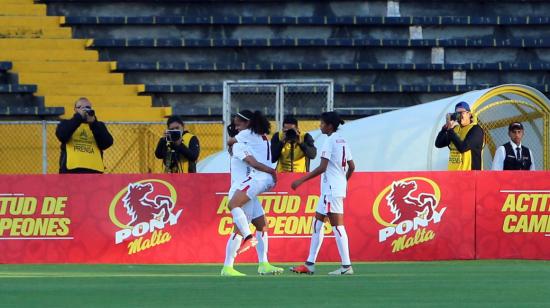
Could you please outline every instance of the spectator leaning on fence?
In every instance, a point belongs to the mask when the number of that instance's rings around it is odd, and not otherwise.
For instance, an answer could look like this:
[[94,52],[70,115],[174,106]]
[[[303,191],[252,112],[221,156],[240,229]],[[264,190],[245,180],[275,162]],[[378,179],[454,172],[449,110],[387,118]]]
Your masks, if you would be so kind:
[[56,135],[61,144],[60,166],[59,173],[103,173],[105,169],[103,161],[103,151],[110,147],[113,143],[113,138],[107,129],[104,123],[97,120],[96,116],[91,103],[87,98],[80,98],[75,103],[74,109],[75,113],[71,119],[61,121],[56,128]]
[[438,148],[449,147],[450,151],[448,165],[448,170],[482,170],[482,153],[484,138],[484,130],[475,122],[469,106],[466,102],[459,102],[455,107],[455,112],[447,115],[446,123],[439,133],[435,141],[435,146]]
[[519,122],[512,122],[508,128],[508,133],[510,138],[510,142],[506,143],[498,148],[496,149],[492,166],[492,170],[535,170],[535,165],[532,153],[530,149],[522,145],[522,141],[524,134],[524,126]]
[[309,167],[310,159],[314,159],[316,156],[317,150],[314,145],[314,141],[310,134],[301,132],[298,128],[298,122],[294,117],[286,116],[283,122],[283,129],[272,136],[271,145],[272,163],[277,162],[277,172],[299,172],[301,173],[309,171]]
[[163,137],[158,142],[155,153],[156,157],[163,160],[164,170],[167,173],[196,173],[196,165],[200,152],[200,147],[198,138],[184,129],[184,122],[177,116],[170,116],[167,121],[167,129]]

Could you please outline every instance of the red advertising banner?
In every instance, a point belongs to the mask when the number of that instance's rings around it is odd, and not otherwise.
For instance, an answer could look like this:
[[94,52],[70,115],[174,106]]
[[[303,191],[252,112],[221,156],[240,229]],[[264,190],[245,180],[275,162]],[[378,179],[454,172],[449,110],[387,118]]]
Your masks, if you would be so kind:
[[[34,176],[0,176],[0,263],[190,263],[223,262],[227,238],[232,230],[232,219],[227,207],[227,194],[229,179],[227,174],[186,174],[182,175],[56,175]],[[468,259],[474,258],[475,202],[475,173],[447,172],[398,172],[394,173],[357,173],[351,178],[345,205],[345,223],[348,234],[352,261]],[[290,190],[290,184],[297,175],[280,175],[277,187],[260,197],[269,225],[269,257],[272,262],[302,262],[307,256],[312,223],[319,192],[319,180],[311,181],[296,191]],[[326,236],[318,261],[340,261],[329,223],[325,227]],[[255,262],[258,258],[253,250],[237,258],[237,262]]]
[[550,259],[550,177],[548,172],[516,171],[510,172],[484,172],[477,178],[476,211],[476,257],[482,259],[516,258],[521,259]]

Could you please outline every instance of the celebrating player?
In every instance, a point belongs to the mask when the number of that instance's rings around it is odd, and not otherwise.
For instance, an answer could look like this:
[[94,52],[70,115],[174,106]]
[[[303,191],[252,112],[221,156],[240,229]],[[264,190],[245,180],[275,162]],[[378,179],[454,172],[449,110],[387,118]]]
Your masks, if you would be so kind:
[[344,226],[343,211],[343,201],[346,196],[347,183],[355,168],[350,149],[345,140],[337,131],[339,125],[344,123],[336,112],[326,112],[321,115],[320,128],[322,133],[328,136],[321,150],[321,163],[316,169],[293,182],[291,186],[295,190],[305,182],[321,175],[321,192],[315,215],[309,255],[304,265],[297,266],[289,268],[292,272],[311,274],[315,273],[315,262],[324,237],[323,226],[326,217],[328,217],[332,226],[342,263],[341,267],[329,273],[329,275],[353,275],[353,270],[349,256],[348,237]]
[[[254,113],[245,109],[234,117],[235,130],[239,132],[235,137],[230,139],[228,143],[232,149],[231,168],[232,185],[229,194],[229,208],[238,231],[231,234],[226,247],[226,258],[221,274],[225,276],[240,276],[245,275],[233,269],[233,263],[236,255],[244,252],[252,247],[256,246],[259,261],[258,274],[276,274],[281,273],[283,269],[269,264],[267,259],[268,243],[268,237],[265,216],[257,195],[270,189],[274,186],[277,171],[267,166],[271,165],[269,143],[265,135],[269,130],[269,121],[258,111]],[[252,236],[249,226],[250,221],[256,228],[256,239]],[[244,243],[240,243],[244,237]]]

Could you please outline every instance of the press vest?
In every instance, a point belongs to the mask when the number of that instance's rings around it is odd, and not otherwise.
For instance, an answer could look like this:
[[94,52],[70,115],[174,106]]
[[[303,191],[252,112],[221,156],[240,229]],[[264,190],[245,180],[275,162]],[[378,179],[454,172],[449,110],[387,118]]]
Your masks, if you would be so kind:
[[[295,172],[300,173],[307,172],[307,159],[308,159],[303,151],[297,143],[286,142],[283,147],[276,168],[277,172]],[[279,140],[283,140],[284,136],[282,131],[278,133]],[[300,139],[304,141],[304,134],[300,134]]]
[[[181,159],[175,164],[172,163],[171,170],[172,172],[177,173],[178,171],[178,163],[183,173],[188,173],[189,171],[189,161],[186,157],[182,155],[183,156],[177,156]],[[189,133],[184,133],[182,137],[182,144],[187,147],[189,148],[190,141],[194,136],[193,134]],[[167,153],[168,156],[171,153]]]
[[101,172],[104,172],[105,168],[103,162],[101,152],[96,142],[92,132],[88,125],[80,125],[74,132],[69,140],[66,144],[66,151],[67,159],[66,166],[68,170],[79,168],[84,168]]
[[[454,144],[451,142],[449,146],[450,150],[448,165],[448,170],[472,170],[472,154],[471,150],[466,151],[463,153],[459,152]],[[460,140],[464,140],[469,132],[476,123],[472,123],[464,127],[458,125],[453,128],[454,132],[458,135]]]
[[530,170],[532,162],[529,149],[527,147],[521,146],[521,160],[518,161],[517,159],[515,147],[513,147],[509,142],[503,145],[505,150],[506,155],[504,161],[503,166],[503,170]]

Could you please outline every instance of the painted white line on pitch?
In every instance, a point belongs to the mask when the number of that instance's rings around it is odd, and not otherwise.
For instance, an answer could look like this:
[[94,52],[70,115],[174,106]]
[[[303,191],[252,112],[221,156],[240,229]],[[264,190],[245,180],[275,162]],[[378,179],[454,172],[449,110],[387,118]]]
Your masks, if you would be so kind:
[[75,238],[73,237],[17,237],[1,238],[0,236],[0,240],[71,240]]
[[0,196],[24,196],[24,194],[20,193],[8,193],[4,194],[0,194]]
[[546,193],[550,193],[550,190],[502,190],[499,192],[504,192],[508,193],[513,192],[536,192],[540,193],[542,192]]

